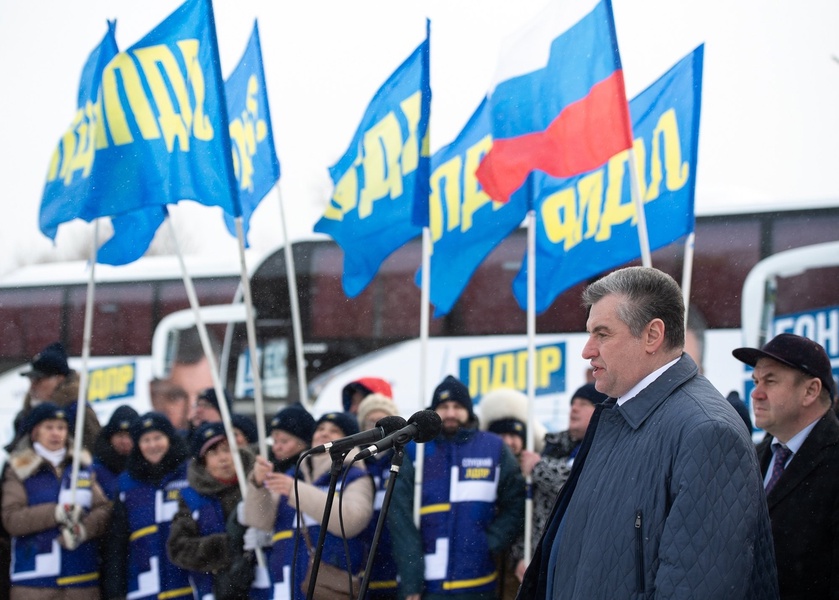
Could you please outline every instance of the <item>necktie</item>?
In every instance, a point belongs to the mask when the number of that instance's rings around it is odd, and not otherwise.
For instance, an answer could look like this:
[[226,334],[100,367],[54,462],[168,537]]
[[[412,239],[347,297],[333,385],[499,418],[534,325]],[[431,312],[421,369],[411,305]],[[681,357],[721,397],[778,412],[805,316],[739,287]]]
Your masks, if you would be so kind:
[[766,494],[768,494],[780,478],[786,463],[792,454],[792,452],[785,446],[778,444],[773,447],[774,455],[774,462],[772,471],[769,479],[765,487]]

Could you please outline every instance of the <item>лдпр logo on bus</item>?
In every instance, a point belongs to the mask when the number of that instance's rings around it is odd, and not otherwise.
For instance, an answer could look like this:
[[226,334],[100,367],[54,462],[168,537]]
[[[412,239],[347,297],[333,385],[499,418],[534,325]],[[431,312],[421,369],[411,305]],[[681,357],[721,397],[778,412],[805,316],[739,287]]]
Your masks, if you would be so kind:
[[[497,388],[512,388],[527,393],[527,348],[519,348],[493,353],[461,358],[459,362],[460,379],[467,385],[473,400],[477,403],[483,395]],[[540,346],[536,348],[536,380],[535,384],[536,396],[564,392],[566,387],[565,342]]]
[[89,371],[88,402],[102,402],[130,397],[134,396],[136,379],[136,362],[91,369]]

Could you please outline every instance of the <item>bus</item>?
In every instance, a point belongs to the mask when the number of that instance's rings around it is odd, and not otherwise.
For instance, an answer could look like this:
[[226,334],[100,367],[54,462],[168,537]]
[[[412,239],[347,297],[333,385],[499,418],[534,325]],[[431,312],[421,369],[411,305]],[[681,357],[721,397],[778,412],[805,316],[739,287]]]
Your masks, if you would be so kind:
[[[304,369],[314,413],[341,409],[340,392],[346,383],[364,376],[382,377],[391,383],[397,404],[405,415],[428,405],[428,399],[418,397],[422,387],[428,394],[447,373],[466,382],[479,408],[481,396],[497,386],[525,389],[526,315],[513,298],[512,285],[524,255],[527,234],[522,228],[503,240],[477,269],[456,305],[447,316],[431,320],[425,380],[419,381],[420,290],[413,281],[420,262],[420,239],[411,241],[389,256],[370,285],[354,299],[346,298],[341,287],[343,252],[329,237],[314,235],[293,241],[292,249],[301,316]],[[704,373],[724,394],[734,390],[746,394],[744,366],[731,358],[731,349],[742,345],[741,291],[748,274],[761,260],[790,249],[839,239],[839,202],[794,207],[720,211],[697,215],[690,307],[706,320]],[[92,355],[106,361],[134,360],[146,370],[134,380],[144,389],[149,377],[165,377],[172,360],[171,340],[193,323],[178,270],[164,266],[172,257],[157,257],[119,268],[98,267]],[[18,368],[58,334],[73,356],[80,355],[86,281],[80,264],[74,277],[65,265],[43,265],[0,280],[0,366]],[[300,399],[284,247],[259,255],[249,254],[248,263],[266,414]],[[586,380],[587,365],[579,356],[585,340],[586,314],[579,301],[586,281],[564,292],[537,320],[537,416],[552,431],[566,426],[569,395]],[[216,261],[188,263],[202,305],[222,316],[228,309],[233,316],[213,319],[216,336],[224,341],[220,369],[225,384],[237,399],[233,410],[252,413],[253,381],[239,287],[238,265],[232,256],[229,266]],[[786,278],[773,294],[778,317],[839,306],[839,267],[829,267]],[[652,253],[653,265],[681,280],[684,244],[676,243]],[[834,360],[839,356],[838,343],[827,348]],[[5,377],[0,375],[0,393],[6,394]]]

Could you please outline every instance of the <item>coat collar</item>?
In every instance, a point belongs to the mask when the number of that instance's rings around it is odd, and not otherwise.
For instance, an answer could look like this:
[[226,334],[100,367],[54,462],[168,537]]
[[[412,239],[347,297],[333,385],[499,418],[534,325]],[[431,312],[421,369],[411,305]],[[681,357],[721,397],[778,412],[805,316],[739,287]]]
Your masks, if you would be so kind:
[[651,414],[679,387],[698,374],[698,368],[689,355],[683,353],[680,359],[647,387],[630,400],[622,405],[616,407],[629,425],[634,429],[638,429]]

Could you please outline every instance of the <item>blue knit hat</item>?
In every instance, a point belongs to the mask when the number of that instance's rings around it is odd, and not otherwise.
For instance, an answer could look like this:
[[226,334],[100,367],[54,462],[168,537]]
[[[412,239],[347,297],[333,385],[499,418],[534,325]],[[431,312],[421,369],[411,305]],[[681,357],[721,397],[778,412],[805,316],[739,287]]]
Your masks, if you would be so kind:
[[203,458],[207,451],[217,444],[226,439],[226,434],[222,422],[207,422],[199,426],[192,434],[189,440],[191,453],[194,458],[199,459]]
[[449,375],[438,385],[434,392],[431,405],[431,410],[435,410],[441,403],[450,401],[458,403],[468,411],[470,418],[473,416],[473,404],[472,399],[467,387],[460,381],[453,376]]
[[130,428],[130,432],[135,445],[139,443],[139,439],[146,433],[152,431],[159,431],[165,435],[171,440],[175,439],[177,434],[172,424],[163,414],[156,412],[148,412],[141,416],[133,422]]
[[25,372],[21,373],[21,375],[33,378],[47,377],[57,375],[68,375],[70,371],[67,358],[67,354],[63,345],[58,341],[47,346],[32,358],[31,363],[31,369]]
[[258,438],[258,433],[256,423],[248,416],[241,414],[231,414],[231,420],[232,426],[237,429],[242,433],[249,444],[257,443]]
[[121,432],[130,432],[131,425],[139,418],[139,414],[130,405],[121,405],[113,412],[108,422],[103,429],[104,434],[106,438],[110,438],[115,434]]
[[270,420],[269,431],[278,430],[284,431],[299,438],[304,441],[307,445],[311,445],[313,435],[315,428],[315,420],[311,414],[300,404],[295,404],[282,409]]
[[[220,414],[221,412],[218,398],[214,388],[208,388],[198,395],[198,399],[202,399],[213,405]],[[232,397],[225,389],[224,391],[225,399],[228,409],[232,409]]]
[[607,395],[598,391],[593,383],[587,383],[577,389],[571,397],[571,402],[578,397],[588,401],[595,406],[604,402],[608,399]]
[[32,409],[26,417],[24,421],[23,432],[27,434],[32,432],[38,424],[46,420],[57,419],[63,420],[68,423],[68,429],[70,424],[67,412],[64,408],[59,407],[52,403],[46,402],[40,404]]
[[356,417],[350,413],[344,412],[331,412],[323,415],[319,418],[316,424],[316,427],[322,423],[329,422],[339,427],[345,436],[353,435],[359,432],[359,426]]

